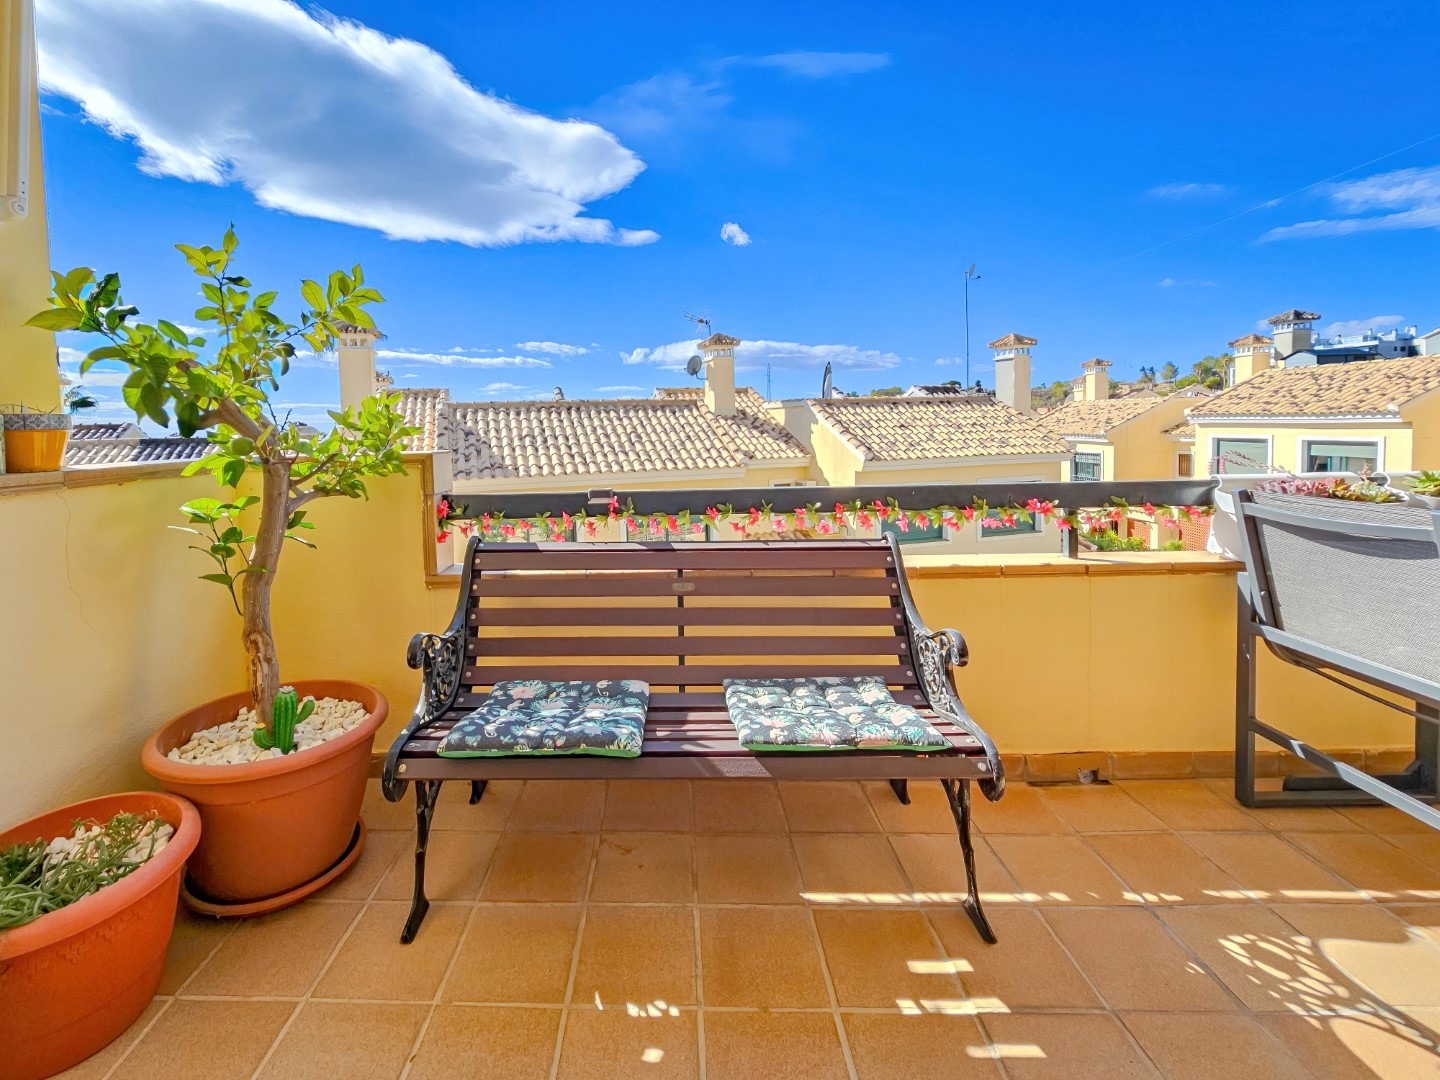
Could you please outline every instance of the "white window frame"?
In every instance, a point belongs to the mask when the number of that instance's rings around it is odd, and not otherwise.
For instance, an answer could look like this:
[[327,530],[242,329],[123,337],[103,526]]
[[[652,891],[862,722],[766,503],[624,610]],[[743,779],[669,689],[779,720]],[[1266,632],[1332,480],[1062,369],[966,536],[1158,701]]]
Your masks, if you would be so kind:
[[[1016,532],[996,532],[982,527],[979,515],[969,526],[978,530],[977,541],[982,543],[989,541],[1012,540],[1018,538],[1042,535],[1047,531],[1045,519],[1038,515],[1031,515],[1035,526],[1032,531]],[[980,479],[977,483],[986,484],[1015,483],[1020,484],[1045,482],[1047,478],[1039,476],[1028,476],[1024,477],[996,477]],[[946,530],[947,538],[951,531],[947,526]]]
[[[1072,480],[1079,482],[1103,482],[1105,459],[1104,453],[1099,450],[1089,450],[1077,449],[1072,455]],[[1098,469],[1099,475],[1092,477],[1080,478],[1074,475],[1078,459],[1081,455],[1098,459]]]
[[1275,468],[1274,441],[1272,434],[1250,436],[1246,435],[1209,435],[1207,465],[1217,464],[1218,452],[1217,445],[1219,441],[1236,442],[1264,442],[1266,449],[1265,469],[1259,473],[1232,474],[1220,472],[1215,475],[1264,475]]
[[[1310,446],[1314,443],[1322,443],[1330,440],[1333,444],[1348,445],[1358,447],[1371,446],[1375,448],[1375,472],[1381,472],[1385,471],[1384,448],[1385,441],[1383,437],[1379,439],[1336,439],[1332,440],[1307,438],[1300,441],[1300,465],[1308,465],[1308,460],[1310,456]],[[1300,470],[1296,471],[1309,471],[1308,469]]]

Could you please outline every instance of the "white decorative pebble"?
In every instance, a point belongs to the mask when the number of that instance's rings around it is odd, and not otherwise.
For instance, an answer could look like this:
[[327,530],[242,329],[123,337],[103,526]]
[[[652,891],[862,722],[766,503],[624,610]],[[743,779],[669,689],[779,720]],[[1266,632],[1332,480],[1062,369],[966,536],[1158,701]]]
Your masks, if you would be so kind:
[[[217,765],[257,761],[283,756],[278,748],[263,749],[254,742],[253,735],[258,726],[252,709],[242,708],[236,719],[193,733],[185,744],[168,752],[168,759],[192,764]],[[316,699],[316,706],[310,717],[295,727],[296,753],[315,747],[350,731],[367,717],[366,710],[360,702],[328,698]]]

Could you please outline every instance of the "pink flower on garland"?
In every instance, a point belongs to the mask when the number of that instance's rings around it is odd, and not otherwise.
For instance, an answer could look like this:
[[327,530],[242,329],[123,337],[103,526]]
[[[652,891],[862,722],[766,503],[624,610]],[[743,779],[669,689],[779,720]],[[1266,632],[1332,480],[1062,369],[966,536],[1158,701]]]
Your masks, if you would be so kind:
[[1062,530],[1068,530],[1073,527],[1073,523],[1067,518],[1063,516],[1057,516],[1055,519],[1055,523],[1058,528]]
[[713,524],[718,524],[720,515],[718,510],[713,507],[708,507],[705,511],[705,516]]
[[596,537],[597,533],[597,524],[594,520],[586,519],[585,524],[588,535],[592,538]]
[[973,506],[967,506],[961,510],[964,517],[967,522],[972,522],[975,520],[977,511]]
[[829,519],[823,518],[817,523],[817,531],[823,534],[828,534],[832,532],[833,527]]
[[437,536],[437,543],[442,543],[449,540],[451,535],[450,530],[441,530]]
[[1148,515],[1153,516],[1156,509],[1153,504],[1146,502],[1143,506],[1144,512]]
[[501,534],[508,538],[513,538],[516,534],[516,529],[514,525],[507,523],[503,523],[500,528]]

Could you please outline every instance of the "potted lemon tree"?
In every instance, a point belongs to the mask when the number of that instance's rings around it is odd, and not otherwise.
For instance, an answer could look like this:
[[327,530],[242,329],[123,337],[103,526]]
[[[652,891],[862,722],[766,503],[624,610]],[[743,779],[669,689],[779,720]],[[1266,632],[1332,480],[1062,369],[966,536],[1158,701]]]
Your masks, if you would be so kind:
[[291,904],[337,875],[357,856],[364,837],[359,813],[374,735],[388,712],[384,697],[372,686],[339,680],[296,681],[283,688],[271,617],[271,596],[287,545],[313,527],[305,509],[317,499],[366,496],[366,481],[404,471],[400,451],[409,429],[398,409],[398,395],[369,397],[358,407],[330,413],[334,428],[324,433],[292,421],[272,398],[299,347],[325,352],[345,327],[375,327],[367,308],[383,298],[364,282],[360,266],[301,283],[300,317],[291,322],[276,311],[278,291],[256,292],[232,264],[238,241],[230,228],[219,247],[176,245],[200,283],[205,302],[193,315],[204,328],[198,335],[165,318],[146,323],[122,298],[120,277],[83,268],[53,275],[52,306],[29,321],[40,328],[96,334],[106,340],[81,363],[82,373],[100,361],[117,361],[129,368],[122,395],[138,418],[187,436],[205,432],[212,449],[186,470],[213,473],[225,497],[193,500],[181,507],[198,548],[213,564],[203,577],[223,588],[237,613],[249,670],[249,688],[189,710],[155,733],[143,750],[143,765],[170,791],[190,799],[201,809],[202,839],[190,862],[187,900],[214,914],[250,914]]

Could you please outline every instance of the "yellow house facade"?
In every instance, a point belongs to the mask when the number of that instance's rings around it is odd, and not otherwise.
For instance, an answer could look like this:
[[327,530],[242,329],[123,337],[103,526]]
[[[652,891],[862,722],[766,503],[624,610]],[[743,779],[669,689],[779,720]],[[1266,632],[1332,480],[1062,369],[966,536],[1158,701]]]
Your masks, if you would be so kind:
[[1205,475],[1282,471],[1305,472],[1411,471],[1440,468],[1440,357],[1419,357],[1265,369],[1214,398],[1189,410],[1195,433],[1195,451]]

